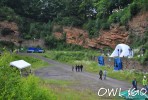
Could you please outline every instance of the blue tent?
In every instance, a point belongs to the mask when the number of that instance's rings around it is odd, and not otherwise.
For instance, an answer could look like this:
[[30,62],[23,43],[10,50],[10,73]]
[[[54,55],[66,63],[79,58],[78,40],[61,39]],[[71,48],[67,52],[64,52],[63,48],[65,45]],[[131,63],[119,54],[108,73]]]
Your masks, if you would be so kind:
[[105,65],[104,62],[104,57],[103,56],[99,56],[98,59],[98,61],[99,65],[104,66]]
[[121,70],[122,68],[122,62],[121,58],[115,58],[114,61],[114,70]]

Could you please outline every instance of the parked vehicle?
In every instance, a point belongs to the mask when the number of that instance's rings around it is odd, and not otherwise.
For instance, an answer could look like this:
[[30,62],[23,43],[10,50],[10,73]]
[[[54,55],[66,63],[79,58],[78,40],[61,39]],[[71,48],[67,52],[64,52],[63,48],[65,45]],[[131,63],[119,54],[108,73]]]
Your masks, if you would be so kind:
[[44,53],[46,51],[41,48],[36,48],[30,47],[27,49],[27,53]]
[[27,49],[27,53],[34,53],[35,49],[34,51],[34,48],[30,47]]
[[35,48],[35,51],[33,52],[40,53],[44,53],[46,51],[41,48]]

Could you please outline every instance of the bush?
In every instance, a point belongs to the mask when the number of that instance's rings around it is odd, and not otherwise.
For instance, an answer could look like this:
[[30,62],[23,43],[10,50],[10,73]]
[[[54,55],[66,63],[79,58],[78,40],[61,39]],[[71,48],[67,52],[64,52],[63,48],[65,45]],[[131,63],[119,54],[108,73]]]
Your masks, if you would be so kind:
[[122,13],[122,17],[120,18],[120,22],[122,25],[126,25],[131,18],[131,13],[129,9],[130,8],[125,8]]
[[131,39],[132,47],[136,47],[134,48],[138,47],[142,45],[144,48],[148,49],[148,41],[147,43],[148,39],[148,31],[147,31],[142,35],[136,35],[132,33],[129,35],[129,36],[130,41]]
[[49,90],[45,89],[45,87],[43,87],[43,83],[40,82],[39,79],[34,76],[30,76],[26,78],[25,77],[21,77],[18,70],[16,68],[8,66],[10,62],[15,60],[15,55],[13,54],[7,53],[9,52],[4,52],[0,59],[0,76],[0,99],[3,100],[56,100],[56,98],[54,94]]
[[97,36],[98,36],[98,32],[99,30],[96,26],[97,22],[96,24],[95,20],[89,20],[88,22],[83,25],[83,28],[86,30],[88,30],[89,36],[91,38]]
[[2,20],[13,21],[17,21],[19,16],[16,15],[13,9],[12,9],[8,7],[0,7],[0,19]]
[[0,49],[1,49],[5,47],[5,48],[10,50],[14,50],[15,46],[16,47],[14,43],[13,42],[5,41],[0,41]]
[[141,8],[140,9],[140,5],[138,5],[138,4],[134,2],[134,4],[133,2],[130,6],[130,12],[132,17],[136,15],[138,12],[139,14],[139,12]]
[[141,59],[140,61],[143,65],[147,60],[148,62],[148,51],[147,49],[144,55]]
[[121,10],[117,11],[119,12],[115,12],[110,15],[108,19],[108,23],[111,23],[109,24],[114,23],[119,23],[120,21],[120,19],[123,15],[123,11]]
[[101,28],[105,30],[110,29],[110,24],[106,22],[107,23],[103,23],[101,27],[103,27]]
[[76,17],[70,16],[72,17],[62,17],[61,19],[61,17],[54,20],[55,23],[65,26],[81,26],[83,23],[84,22]]
[[131,18],[131,13],[129,7],[126,7],[122,10],[118,10],[120,11],[116,12],[109,16],[108,23],[111,23],[109,24],[114,23],[121,23],[122,25],[126,25],[127,23]]

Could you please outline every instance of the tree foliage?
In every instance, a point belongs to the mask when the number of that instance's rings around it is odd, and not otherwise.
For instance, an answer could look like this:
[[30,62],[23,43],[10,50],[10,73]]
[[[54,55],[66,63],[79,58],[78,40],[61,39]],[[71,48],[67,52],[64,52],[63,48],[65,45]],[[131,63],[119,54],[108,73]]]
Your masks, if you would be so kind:
[[[38,38],[45,37],[49,34],[51,35],[52,31],[51,28],[53,24],[58,24],[64,26],[70,26],[83,27],[88,30],[90,36],[100,34],[97,32],[101,29],[109,29],[110,24],[113,23],[119,23],[123,25],[126,25],[128,21],[140,11],[147,11],[148,9],[148,0],[1,0],[0,3],[2,9],[0,9],[0,19],[3,20],[15,21],[19,24],[19,28],[22,34],[22,37],[26,39]],[[51,27],[48,29],[46,28],[48,27],[50,26]],[[48,21],[51,24],[49,25]],[[46,32],[49,31],[51,32]]]

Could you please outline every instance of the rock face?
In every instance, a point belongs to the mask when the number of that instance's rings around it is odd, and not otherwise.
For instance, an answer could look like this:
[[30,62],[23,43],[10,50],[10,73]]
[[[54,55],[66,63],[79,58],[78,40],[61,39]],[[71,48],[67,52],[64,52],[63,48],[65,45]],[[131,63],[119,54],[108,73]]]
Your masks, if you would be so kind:
[[136,35],[141,35],[145,32],[148,27],[148,12],[146,13],[140,14],[132,19],[129,23],[129,28],[132,34],[133,33]]
[[[141,14],[138,15],[131,20],[125,28],[125,26],[121,26],[118,24],[113,24],[110,26],[110,30],[101,30],[99,36],[94,38],[89,38],[88,33],[86,30],[84,30],[77,28],[64,27],[63,30],[66,34],[67,43],[74,44],[82,46],[86,48],[101,48],[99,49],[110,46],[108,47],[114,48],[117,44],[121,43],[130,44],[129,35],[130,34],[139,35],[143,35],[143,34],[146,30],[147,27],[148,29],[148,11],[147,13]],[[62,33],[57,32],[55,36],[59,39]]]
[[19,36],[19,30],[17,24],[13,22],[3,21],[1,22],[0,23],[0,31],[2,31],[4,29],[9,29],[11,32],[9,35],[5,36],[0,35],[0,41],[10,41],[14,43],[15,45],[19,45],[18,42],[19,38],[18,40]]
[[[76,44],[82,46],[86,48],[101,48],[108,47],[108,46],[112,48],[113,48],[117,45],[115,44],[122,43],[127,43],[128,36],[128,32],[127,32],[125,27],[119,27],[119,25],[112,25],[111,30],[105,31],[99,31],[101,32],[100,36],[93,38],[89,38],[87,31],[81,29],[75,28],[71,28],[65,27],[63,30],[66,34],[67,43]],[[57,32],[56,35],[57,37]],[[59,34],[58,36],[60,36]]]
[[[118,24],[113,24],[110,26],[110,30],[101,30],[99,36],[98,36],[94,38],[89,38],[88,33],[87,31],[79,28],[71,27],[63,27],[62,29],[62,26],[55,27],[53,28],[55,37],[59,39],[62,38],[64,32],[65,34],[66,32],[66,42],[70,44],[74,44],[82,46],[86,48],[97,48],[103,49],[101,48],[109,47],[113,48],[118,44],[120,43],[131,44],[129,43],[133,41],[130,41],[129,35],[131,34],[142,37],[144,32],[148,29],[148,12],[143,13],[145,14],[140,14],[136,16],[130,21],[126,27],[125,26],[121,26]],[[19,30],[17,24],[13,22],[3,21],[4,22],[0,22],[0,31],[4,29],[5,28],[7,28],[11,30],[12,34],[5,37],[5,36],[0,35],[0,41],[10,41],[17,45],[19,45]],[[38,45],[42,47],[43,45],[44,47],[44,40],[40,39],[39,40],[35,39],[36,40],[32,40],[26,41],[28,40],[22,40],[22,46],[36,46]],[[60,29],[59,33],[55,31],[58,30]]]
[[6,36],[4,36],[0,34],[0,41],[7,41],[12,42],[17,46],[18,46],[21,44],[18,42],[22,41],[21,45],[24,46],[28,47],[35,46],[39,46],[44,47],[44,40],[42,39],[26,40],[24,40],[19,37],[20,33],[19,34],[19,29],[17,24],[13,22],[3,21],[1,22],[0,23],[0,33],[3,29],[7,29],[11,30],[11,34],[10,34]]
[[0,22],[0,29],[7,28],[11,30],[16,34],[19,34],[18,29],[18,28],[17,24],[13,22],[3,21],[4,22]]

